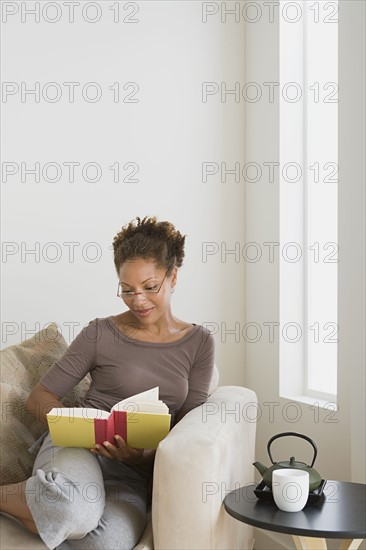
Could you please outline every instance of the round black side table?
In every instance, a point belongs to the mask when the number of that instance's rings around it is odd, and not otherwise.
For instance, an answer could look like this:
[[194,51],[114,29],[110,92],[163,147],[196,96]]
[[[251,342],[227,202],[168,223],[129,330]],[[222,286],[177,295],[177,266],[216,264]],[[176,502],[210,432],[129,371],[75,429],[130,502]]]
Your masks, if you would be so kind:
[[231,492],[224,499],[225,510],[232,516],[238,520],[256,527],[263,529],[292,535],[297,550],[327,550],[325,538],[343,539],[339,550],[356,550],[366,536],[366,485],[340,481],[327,481],[324,491],[325,497],[324,501],[314,505],[307,505],[302,511],[290,513],[279,510],[273,501],[259,500],[254,493],[255,484],[242,487]]

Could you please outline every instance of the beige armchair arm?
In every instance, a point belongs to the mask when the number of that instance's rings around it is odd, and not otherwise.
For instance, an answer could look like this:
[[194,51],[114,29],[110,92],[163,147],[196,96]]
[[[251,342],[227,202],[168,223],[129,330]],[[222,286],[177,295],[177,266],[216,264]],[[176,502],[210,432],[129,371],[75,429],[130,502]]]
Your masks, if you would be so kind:
[[237,386],[221,386],[208,399],[206,403],[189,412],[172,430],[168,436],[159,445],[155,461],[152,512],[152,521],[155,550],[195,550],[252,548],[253,529],[235,520],[225,512],[222,502],[227,492],[254,481],[253,463],[255,448],[257,398],[255,393],[249,389]]

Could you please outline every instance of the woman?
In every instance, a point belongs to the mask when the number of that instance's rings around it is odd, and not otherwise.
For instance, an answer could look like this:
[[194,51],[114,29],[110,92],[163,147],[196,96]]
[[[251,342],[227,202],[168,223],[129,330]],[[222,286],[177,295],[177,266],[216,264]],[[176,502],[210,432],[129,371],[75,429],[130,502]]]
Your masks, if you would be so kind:
[[[92,380],[89,390],[78,405],[110,410],[117,401],[159,385],[159,396],[169,407],[173,426],[189,411],[206,401],[214,363],[214,347],[212,335],[201,326],[179,320],[171,312],[171,297],[177,282],[177,272],[183,261],[185,237],[168,222],[146,217],[129,223],[113,239],[115,267],[119,278],[117,295],[122,298],[128,309],[119,315],[95,319],[82,329],[60,360],[53,365],[31,392],[26,407],[45,423],[47,413],[54,407],[62,407],[61,399],[89,372]],[[146,522],[146,507],[149,502],[155,450],[130,448],[119,435],[115,435],[115,445],[107,442],[92,449],[54,447],[47,431],[29,479],[11,487],[2,487],[1,510],[16,517],[32,532],[38,533],[48,548],[61,550],[80,549],[132,549],[142,535]]]

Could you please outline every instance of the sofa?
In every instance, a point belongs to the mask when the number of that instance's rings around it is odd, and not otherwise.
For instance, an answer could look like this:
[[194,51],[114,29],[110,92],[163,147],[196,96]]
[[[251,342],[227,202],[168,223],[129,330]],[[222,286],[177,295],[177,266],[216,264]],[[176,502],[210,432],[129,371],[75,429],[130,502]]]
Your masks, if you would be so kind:
[[[234,519],[225,512],[222,502],[227,492],[254,481],[253,469],[256,423],[250,419],[249,410],[257,405],[256,393],[246,388],[237,386],[218,386],[218,373],[216,366],[207,402],[191,411],[178,423],[158,446],[154,468],[152,506],[148,516],[148,522],[142,537],[134,550],[169,550],[250,549],[253,545],[253,528]],[[63,355],[68,346],[57,324],[52,323],[20,344],[9,346],[1,351],[1,395],[0,468],[1,484],[16,483],[30,477],[35,455],[28,450],[45,430],[44,425],[35,419],[25,408],[25,402],[31,390],[48,368]],[[5,514],[0,514],[0,549],[5,550],[45,550],[46,547],[40,537],[31,533],[17,520]],[[90,381],[87,375],[63,400],[66,406],[73,406],[89,387]]]

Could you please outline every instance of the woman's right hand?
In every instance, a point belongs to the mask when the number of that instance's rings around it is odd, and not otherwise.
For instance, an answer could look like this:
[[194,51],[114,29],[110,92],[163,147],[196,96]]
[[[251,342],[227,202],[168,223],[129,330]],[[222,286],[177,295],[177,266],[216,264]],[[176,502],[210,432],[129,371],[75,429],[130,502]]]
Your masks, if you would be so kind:
[[106,440],[102,445],[96,444],[94,448],[90,449],[91,452],[97,455],[101,456],[122,462],[134,464],[140,463],[142,456],[143,458],[144,450],[143,448],[137,448],[129,447],[124,440],[120,435],[116,434],[114,437],[116,442],[116,446]]

